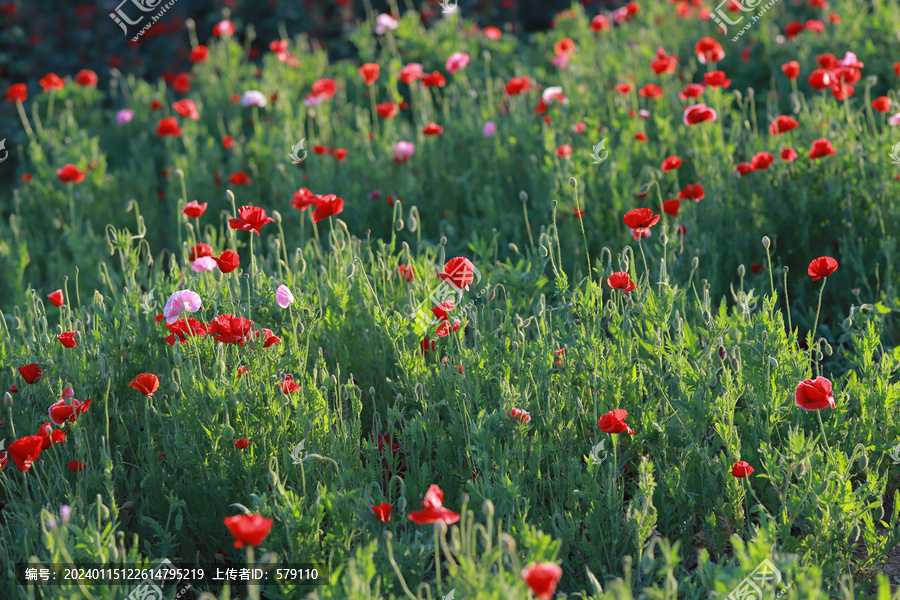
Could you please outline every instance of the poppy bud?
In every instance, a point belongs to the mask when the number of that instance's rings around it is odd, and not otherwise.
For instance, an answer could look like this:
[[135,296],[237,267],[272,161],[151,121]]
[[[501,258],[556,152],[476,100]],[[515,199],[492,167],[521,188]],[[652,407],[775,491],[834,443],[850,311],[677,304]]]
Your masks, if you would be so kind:
[[12,407],[13,403],[13,398],[10,392],[6,391],[3,398],[3,403],[5,407]]
[[337,379],[335,375],[333,373],[330,377],[331,382],[333,386],[337,386]]
[[278,483],[278,478],[275,472],[271,471],[269,471],[267,475],[267,479],[270,486],[277,487],[279,482]]
[[518,351],[519,347],[519,346],[518,342],[514,341],[513,341],[510,347],[511,351]]
[[519,253],[518,247],[513,243],[509,243],[508,246],[510,250],[511,251],[515,253]]
[[771,367],[777,369],[779,364],[776,358],[771,356],[768,357],[768,362]]
[[711,315],[709,311],[708,310],[704,310],[702,314],[703,318],[707,322],[711,321]]
[[231,426],[227,425],[222,429],[221,435],[222,439],[226,441],[233,439],[235,432]]
[[857,523],[851,530],[849,535],[851,540],[855,542],[859,539],[861,533],[861,529]]
[[446,236],[442,236],[440,239],[440,245],[443,246],[447,244],[447,238]]
[[489,521],[491,519],[495,511],[493,503],[488,499],[483,503],[482,507],[483,511]]
[[401,393],[398,393],[395,399],[397,402],[401,402],[403,401],[403,397]]
[[849,317],[843,321],[842,326],[845,331],[849,331],[851,329],[853,322]]
[[859,468],[863,471],[867,469],[869,464],[869,460],[867,455],[865,451],[863,452],[858,460]]
[[185,23],[186,27],[190,30],[194,30],[195,28],[195,21],[190,18],[186,18]]
[[823,360],[824,356],[822,352],[818,350],[816,352],[816,360],[820,361]]
[[374,397],[376,393],[374,386],[370,386],[369,390],[368,391],[369,395]]
[[525,339],[525,335],[524,332],[520,331],[518,334],[519,341],[520,343],[524,343]]
[[833,353],[833,349],[827,341],[825,341],[824,346],[824,351],[826,355],[831,356]]
[[883,505],[879,505],[879,506],[875,508],[873,512],[874,514],[875,520],[880,521],[884,516],[884,509]]
[[407,220],[406,225],[410,232],[415,232],[417,228],[417,222],[415,218],[411,215],[410,215]]
[[541,257],[547,257],[549,252],[547,248],[543,245],[539,245],[539,247],[538,251]]
[[233,203],[235,202],[235,198],[233,192],[230,190],[226,190],[226,200],[229,202]]
[[523,190],[524,191],[520,191],[519,196],[520,201],[524,203],[526,203],[528,199],[528,194]]
[[403,230],[404,226],[403,220],[398,218],[395,222],[395,228],[398,232],[399,231]]
[[763,236],[762,241],[762,245],[763,245],[765,249],[769,249],[771,244],[770,238],[767,236]]
[[768,337],[768,331],[766,330],[764,330],[761,334],[760,338],[761,337],[763,342],[767,341]]
[[699,264],[699,258],[695,256],[695,257],[692,258],[691,264],[691,268],[693,269],[697,269]]
[[184,178],[184,173],[182,169],[180,168],[176,168],[174,172],[174,174],[178,177],[182,179]]
[[738,268],[737,270],[739,277],[743,278],[745,275],[745,267],[742,263]]
[[668,242],[668,237],[665,232],[664,230],[660,237],[660,238],[661,243],[665,246]]
[[718,349],[718,353],[720,360],[724,361],[726,359],[727,355],[726,349],[724,347],[720,346]]
[[737,359],[733,358],[731,360],[731,365],[733,370],[739,372],[740,370],[740,365]]
[[577,181],[574,177],[570,177],[568,181],[569,185],[574,189],[577,188]]

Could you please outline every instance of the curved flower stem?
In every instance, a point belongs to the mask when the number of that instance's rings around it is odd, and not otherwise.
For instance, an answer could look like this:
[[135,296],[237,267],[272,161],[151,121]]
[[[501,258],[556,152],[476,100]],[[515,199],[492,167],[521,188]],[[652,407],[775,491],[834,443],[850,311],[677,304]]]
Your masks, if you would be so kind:
[[[824,288],[827,281],[827,277],[823,278],[823,282],[819,295],[817,309],[816,317],[814,325],[812,332],[812,341],[814,342],[819,318],[820,314],[821,304]],[[810,347],[810,353],[812,350]]]
[[823,440],[830,456],[831,452],[830,445],[828,444],[827,437],[824,427],[823,420],[822,422],[820,411],[816,411],[817,418],[819,422],[821,433],[822,431]]
[[439,534],[440,522],[435,522],[434,527],[435,562],[436,576],[438,595],[443,598],[440,563],[440,557]]
[[640,232],[638,240],[639,246],[642,256],[643,263],[645,274],[647,278],[647,282],[649,283],[649,279],[650,277],[646,259],[645,252],[642,245],[643,236]]
[[398,566],[394,557],[391,541],[392,536],[391,532],[386,532],[386,547],[388,554],[389,561],[396,574],[405,594],[412,600],[419,600],[410,590]]

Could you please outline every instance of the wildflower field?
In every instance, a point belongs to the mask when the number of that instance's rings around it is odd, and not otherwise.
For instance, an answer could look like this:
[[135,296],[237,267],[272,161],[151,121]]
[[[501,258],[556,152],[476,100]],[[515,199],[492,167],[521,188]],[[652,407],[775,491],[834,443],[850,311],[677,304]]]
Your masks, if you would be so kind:
[[[900,97],[900,0],[638,1],[621,6],[588,1],[556,15],[550,29],[526,34],[509,22],[484,23],[448,1],[429,4],[429,18],[402,3],[345,24],[343,39],[357,55],[332,61],[318,42],[281,24],[279,39],[258,39],[253,24],[226,8],[168,33],[191,49],[180,72],[142,78],[120,62],[14,80],[0,71],[0,394],[0,599],[423,599],[900,599],[900,277]],[[91,26],[140,57],[146,35],[167,21],[120,25],[103,10]],[[0,5],[0,19],[16,20],[18,3]]]

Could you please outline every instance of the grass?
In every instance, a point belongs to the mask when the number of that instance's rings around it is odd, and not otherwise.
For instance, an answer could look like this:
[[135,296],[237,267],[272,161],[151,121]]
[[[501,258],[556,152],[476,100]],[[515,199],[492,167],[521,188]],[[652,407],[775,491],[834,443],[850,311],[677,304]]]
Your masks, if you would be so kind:
[[[634,21],[595,35],[579,8],[548,32],[491,41],[454,16],[425,33],[414,15],[406,15],[390,40],[363,24],[349,35],[364,61],[382,65],[378,83],[367,88],[350,61],[331,64],[301,36],[288,45],[301,64],[294,69],[267,51],[257,66],[236,39],[209,41],[210,61],[194,65],[190,91],[180,95],[162,84],[114,74],[107,89],[28,90],[17,173],[33,176],[0,193],[0,266],[3,278],[0,386],[5,390],[2,429],[7,443],[38,431],[67,387],[92,403],[25,473],[10,461],[0,474],[5,536],[0,553],[9,598],[125,598],[133,586],[90,582],[34,589],[11,580],[17,563],[72,563],[319,564],[323,582],[319,587],[196,584],[187,594],[258,598],[419,598],[530,598],[522,568],[551,561],[564,571],[556,590],[570,598],[725,598],[767,559],[782,575],[765,589],[784,598],[892,597],[879,566],[900,541],[897,468],[890,454],[900,436],[897,333],[895,166],[887,158],[895,131],[869,101],[885,93],[896,99],[897,78],[885,56],[898,56],[896,1],[859,10],[854,2],[833,2],[842,24],[780,44],[776,39],[787,21],[825,13],[782,3],[752,28],[751,62],[740,60],[742,47],[722,38],[730,89],[707,88],[700,100],[716,110],[718,120],[685,127],[678,90],[703,78],[693,48],[715,25],[677,17],[669,3],[645,6]],[[203,305],[190,316],[205,324],[226,313],[253,321],[243,346],[196,335],[170,345],[159,315],[173,291],[196,291]],[[824,48],[854,51],[865,65],[855,96],[844,102],[808,88],[805,80]],[[445,336],[417,331],[410,313],[430,311],[438,291],[451,292],[460,326]],[[274,521],[259,547],[235,548],[224,517],[256,512]],[[443,489],[445,506],[463,517],[450,527],[415,524],[409,518],[433,483]],[[344,211],[316,223],[289,203],[299,187],[345,199]],[[539,91],[507,97],[505,82],[522,75],[562,88],[569,101],[535,115]],[[198,242],[240,253],[238,270],[192,272],[189,251]],[[805,412],[794,401],[800,381],[826,376],[834,383],[835,408]],[[466,257],[478,271],[468,291],[449,289],[437,275],[453,257]],[[445,87],[399,84],[399,69],[412,61],[446,74]],[[640,206],[663,214],[647,239],[633,241],[622,216]],[[256,234],[228,227],[242,205],[260,206],[275,219]],[[706,197],[670,216],[660,209],[688,184],[702,184]],[[678,75],[654,76],[648,65],[659,45],[680,58]],[[338,82],[336,97],[313,109],[302,102],[322,76]],[[658,82],[665,94],[658,99],[618,94],[612,84]],[[810,261],[824,254],[838,258],[838,271],[816,283],[805,272]],[[554,43],[568,35],[577,49],[566,71],[549,64]],[[735,166],[764,150],[776,157],[769,169],[734,177]],[[620,408],[636,433],[604,433],[597,420]],[[392,120],[373,117],[372,104],[402,99],[411,107]],[[271,98],[264,108],[245,108],[229,98],[253,88]],[[177,116],[169,105],[184,96],[197,102],[199,121]],[[160,387],[149,397],[129,385],[142,372],[157,375]],[[779,114],[792,115],[801,126],[778,137],[767,126]],[[450,76],[442,63],[457,50],[472,56],[465,70]],[[63,184],[55,172],[69,162],[87,173],[83,182]],[[613,272],[627,272],[637,288],[625,294],[606,283]],[[802,66],[796,94],[779,66],[795,58]],[[403,139],[417,148],[407,163],[394,163],[392,147]],[[808,159],[813,140],[830,139],[836,155]],[[157,123],[176,115],[182,136],[160,138]],[[209,203],[205,215],[189,220],[180,210],[193,199]],[[39,363],[44,377],[29,386],[16,368]],[[605,136],[610,158],[595,166],[590,151]],[[310,153],[298,166],[287,155],[301,137]],[[284,284],[295,296],[288,309],[277,305],[274,290]],[[371,507],[386,502],[394,508],[389,522],[378,521]],[[316,145],[348,149],[345,160],[311,150]],[[672,154],[684,160],[679,170],[663,172],[659,165]],[[64,348],[55,336],[77,330],[77,347]],[[738,460],[754,467],[748,478],[731,475]],[[135,110],[130,124],[114,124],[120,108]],[[439,137],[421,134],[432,120],[445,128]],[[62,308],[45,298],[58,287],[65,293]],[[228,183],[237,170],[250,176],[248,186]],[[788,145],[801,155],[792,163],[778,157]],[[514,407],[529,412],[528,423],[508,417]],[[562,143],[576,148],[569,160],[556,155]],[[495,137],[481,135],[487,120],[498,124]],[[281,340],[265,348],[264,327]],[[288,374],[298,389],[281,391]]]

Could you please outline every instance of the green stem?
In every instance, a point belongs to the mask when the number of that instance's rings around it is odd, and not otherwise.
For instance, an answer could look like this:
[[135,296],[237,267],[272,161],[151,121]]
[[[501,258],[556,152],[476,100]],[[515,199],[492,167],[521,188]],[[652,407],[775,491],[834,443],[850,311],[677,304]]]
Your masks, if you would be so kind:
[[812,338],[810,348],[810,352],[812,349],[812,343],[814,343],[817,326],[820,314],[822,297],[825,285],[827,281],[827,277],[823,278],[823,283],[820,289],[818,300],[817,310],[816,317],[813,330],[812,331]]

